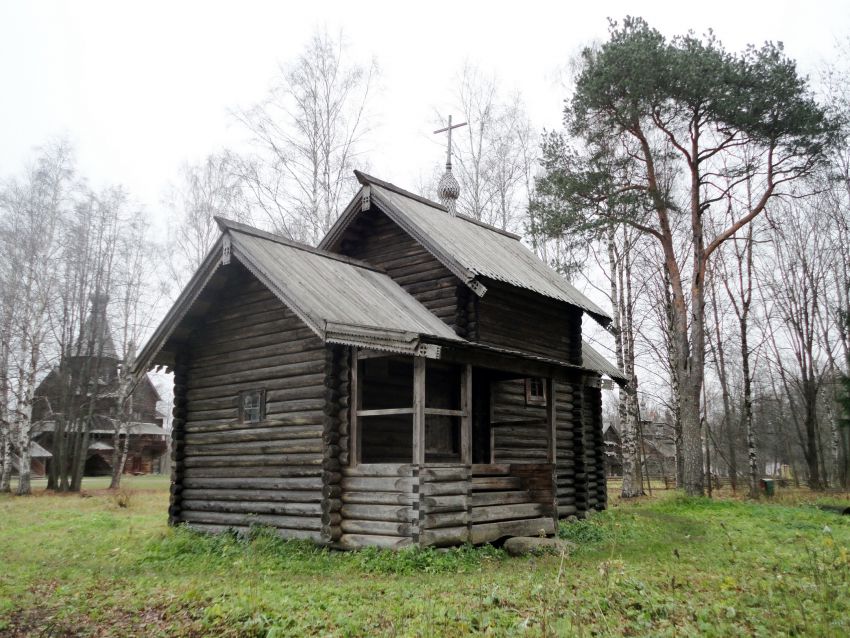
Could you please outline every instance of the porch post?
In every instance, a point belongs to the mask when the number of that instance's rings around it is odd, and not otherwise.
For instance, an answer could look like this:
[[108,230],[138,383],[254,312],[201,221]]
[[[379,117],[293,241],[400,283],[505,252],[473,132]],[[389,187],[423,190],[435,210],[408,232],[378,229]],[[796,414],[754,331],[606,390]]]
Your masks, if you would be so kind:
[[472,408],[473,403],[472,394],[472,368],[471,364],[467,364],[464,369],[461,380],[461,409],[464,415],[461,417],[460,440],[461,464],[472,464],[471,435],[471,430]]
[[351,383],[350,392],[352,399],[350,409],[350,451],[349,466],[356,466],[360,464],[361,458],[361,437],[358,413],[362,406],[361,398],[362,394],[358,377],[358,371],[359,349],[355,347],[351,347]]
[[413,379],[413,463],[422,466],[425,462],[425,383],[426,361],[425,357],[414,356]]
[[546,388],[547,406],[546,410],[547,420],[547,441],[548,445],[547,452],[547,457],[548,463],[557,464],[557,435],[556,402],[556,383],[554,378],[546,378]]

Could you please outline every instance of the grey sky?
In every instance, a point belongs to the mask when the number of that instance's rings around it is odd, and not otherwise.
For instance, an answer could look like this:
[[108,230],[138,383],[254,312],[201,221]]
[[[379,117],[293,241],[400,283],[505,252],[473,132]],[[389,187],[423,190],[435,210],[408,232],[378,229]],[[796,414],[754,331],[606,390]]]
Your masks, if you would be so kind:
[[80,170],[97,186],[120,182],[159,219],[162,190],[184,160],[195,161],[225,145],[239,149],[244,143],[242,131],[227,111],[262,98],[278,65],[297,54],[315,26],[326,25],[333,32],[342,27],[356,57],[375,57],[383,71],[370,159],[374,174],[410,187],[441,158],[441,149],[431,137],[434,108],[445,110],[451,101],[452,79],[466,59],[496,73],[504,89],[521,91],[536,127],[558,127],[564,92],[558,81],[558,70],[583,43],[606,37],[606,16],[641,15],[667,35],[712,27],[730,49],[739,49],[749,42],[781,40],[807,73],[832,55],[835,40],[850,35],[850,4],[836,1],[596,2],[477,2],[473,3],[325,2],[52,2],[0,0],[0,177],[17,172],[34,147],[52,135],[66,134],[77,147]]

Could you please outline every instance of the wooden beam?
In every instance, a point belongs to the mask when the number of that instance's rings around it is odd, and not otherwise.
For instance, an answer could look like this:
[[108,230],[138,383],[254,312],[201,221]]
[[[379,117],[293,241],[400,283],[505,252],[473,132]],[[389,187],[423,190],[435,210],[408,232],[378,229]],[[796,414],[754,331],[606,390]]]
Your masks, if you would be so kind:
[[426,359],[422,357],[414,357],[413,400],[413,463],[419,465],[424,465],[425,459],[425,389]]
[[556,381],[552,378],[546,379],[546,392],[548,400],[546,409],[547,425],[547,458],[548,462],[553,464],[557,462],[557,435],[556,400]]
[[358,412],[362,401],[362,392],[358,378],[359,368],[358,361],[359,353],[357,348],[351,347],[351,385],[350,392],[354,403],[353,407],[350,411],[350,455],[349,464],[355,466],[359,464],[361,459],[361,433],[360,433]]
[[429,408],[425,407],[424,410],[424,415],[446,416],[465,417],[468,412],[465,410],[458,410],[438,408]]
[[464,464],[472,464],[471,435],[472,395],[472,366],[467,364],[464,368],[461,380],[461,407],[463,411],[461,418],[460,444],[461,450],[461,462]]
[[358,410],[356,412],[358,417],[380,416],[414,414],[414,408],[387,408],[385,409],[380,409]]

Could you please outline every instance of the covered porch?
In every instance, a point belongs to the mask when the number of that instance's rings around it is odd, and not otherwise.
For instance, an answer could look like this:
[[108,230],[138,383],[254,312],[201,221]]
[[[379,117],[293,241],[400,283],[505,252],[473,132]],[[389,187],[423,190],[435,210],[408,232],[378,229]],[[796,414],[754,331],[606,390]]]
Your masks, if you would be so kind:
[[[435,546],[491,542],[507,536],[537,536],[555,533],[558,514],[556,471],[556,380],[552,377],[533,376],[504,360],[497,368],[490,361],[464,362],[462,356],[435,359],[427,356],[405,356],[352,347],[349,458],[341,470],[339,519],[341,547],[381,546],[397,548],[412,544]],[[505,382],[510,381],[532,395],[521,397],[528,410],[499,403]]]

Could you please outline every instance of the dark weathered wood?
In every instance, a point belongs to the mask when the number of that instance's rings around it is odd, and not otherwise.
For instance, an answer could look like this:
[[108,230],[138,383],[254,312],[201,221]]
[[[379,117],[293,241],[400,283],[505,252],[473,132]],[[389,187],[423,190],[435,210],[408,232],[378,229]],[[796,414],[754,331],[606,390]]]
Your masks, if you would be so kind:
[[550,517],[541,517],[541,518],[512,521],[503,521],[491,523],[474,524],[470,526],[470,539],[473,544],[480,544],[494,541],[509,536],[533,536],[554,534],[555,530],[554,520]]
[[426,363],[425,359],[421,357],[414,357],[414,375],[413,384],[414,388],[413,399],[413,463],[419,465],[424,465],[425,459],[425,417],[424,413],[425,401],[425,385]]
[[443,547],[461,544],[469,542],[470,534],[468,527],[465,525],[455,527],[448,527],[423,530],[419,535],[419,542],[421,546],[427,546]]
[[461,419],[460,443],[461,453],[461,462],[469,465],[472,461],[472,422],[473,400],[473,370],[471,365],[467,364],[464,367],[461,383],[462,383],[461,394],[461,405],[463,412]]
[[221,478],[205,477],[185,477],[183,481],[184,493],[191,489],[201,489],[211,492],[215,490],[263,490],[279,492],[284,495],[287,490],[308,491],[318,492],[323,487],[322,479],[318,475],[321,471],[311,470],[317,476],[279,478],[275,477],[257,477],[247,478],[225,477]]
[[281,425],[270,427],[246,427],[242,429],[228,429],[212,432],[187,432],[185,439],[189,445],[201,445],[248,442],[257,441],[272,441],[294,439],[304,439],[321,438],[323,430],[323,424],[301,426],[291,426]]
[[368,504],[354,504],[344,503],[341,509],[341,514],[345,519],[411,522],[417,519],[417,515],[412,507],[403,505],[399,506],[376,504],[372,503]]
[[419,501],[419,496],[411,492],[370,492],[344,491],[341,495],[341,499],[344,504],[385,505],[412,505]]
[[467,494],[469,487],[469,481],[463,480],[464,481],[446,482],[424,483],[419,486],[419,490],[422,495],[429,496],[445,496],[452,495]]
[[418,486],[418,479],[412,478],[372,477],[343,477],[341,483],[344,491],[365,491],[388,492],[412,492],[414,486]]
[[385,536],[412,536],[417,527],[412,523],[395,522],[389,521],[357,520],[343,519],[341,523],[341,528],[344,534],[363,534]]
[[343,476],[360,477],[374,477],[389,476],[408,477],[413,476],[415,466],[408,464],[361,464],[357,466],[347,467],[343,469]]
[[538,503],[520,503],[516,504],[504,504],[473,508],[471,514],[471,520],[473,524],[489,522],[522,519],[527,519],[541,516],[547,513],[546,508],[542,505]]
[[184,496],[184,509],[196,512],[211,512],[284,515],[293,516],[319,516],[321,512],[321,504],[317,502],[310,503],[244,500],[235,501],[231,500],[203,500],[189,499]]
[[[426,307],[449,325],[453,325],[456,313],[458,285],[464,285],[446,268],[408,234],[374,207],[358,218],[357,227],[349,227],[340,241],[341,253],[384,267],[386,273]],[[437,312],[441,308],[448,308],[446,313]]]
[[275,501],[295,503],[307,503],[320,502],[322,498],[321,491],[301,490],[247,489],[217,489],[195,488],[193,489],[183,489],[182,498],[187,501],[192,500],[235,501],[259,501],[268,502]]
[[308,516],[284,516],[260,514],[231,513],[204,511],[187,511],[182,512],[182,521],[198,523],[209,523],[223,525],[235,525],[239,526],[262,525],[288,529],[319,532],[321,523],[318,517]]
[[522,482],[520,478],[512,476],[497,476],[495,477],[474,477],[471,481],[473,489],[479,491],[489,490],[500,491],[505,491],[516,490],[522,487]]
[[469,497],[465,494],[438,496],[432,495],[420,495],[419,506],[420,511],[427,513],[445,512],[466,511],[469,506]]

